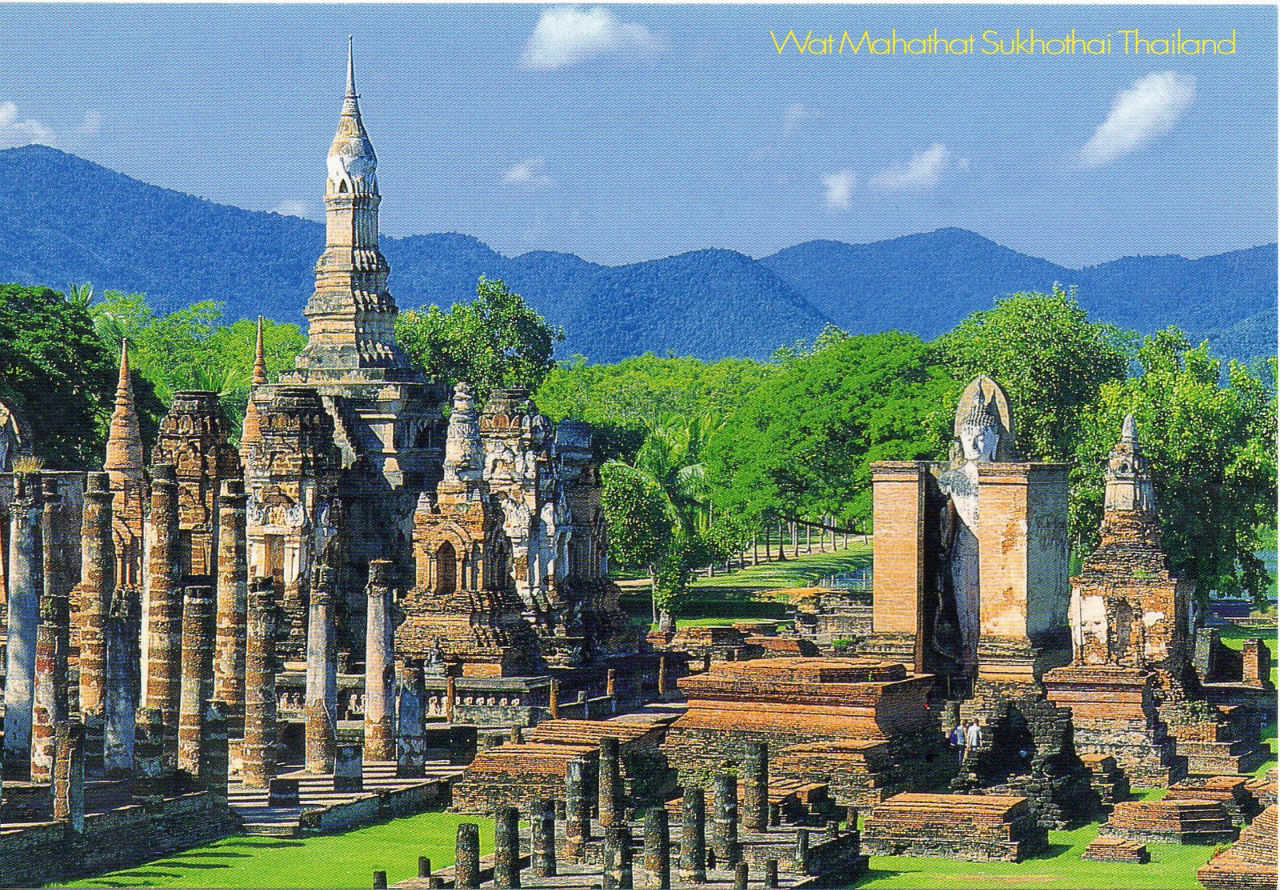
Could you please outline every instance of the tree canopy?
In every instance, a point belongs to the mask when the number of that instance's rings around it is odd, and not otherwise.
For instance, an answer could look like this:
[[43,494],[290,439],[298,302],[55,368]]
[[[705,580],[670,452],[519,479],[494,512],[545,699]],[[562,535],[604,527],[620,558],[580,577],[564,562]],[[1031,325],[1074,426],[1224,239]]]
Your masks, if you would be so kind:
[[88,306],[82,298],[71,299],[49,288],[4,284],[0,286],[0,349],[0,397],[23,413],[31,424],[34,453],[56,469],[85,468],[101,462],[107,420],[115,388],[116,360],[96,334]]
[[1052,293],[1018,293],[998,301],[993,309],[973,313],[937,341],[941,356],[956,377],[966,381],[982,373],[994,379],[1007,391],[1013,410],[1019,448],[1027,459],[1055,461],[1071,460],[1080,431],[1080,412],[1097,398],[1101,386],[1125,379],[1133,338],[1109,324],[1092,322],[1071,291],[1055,286]]
[[518,294],[510,290],[503,281],[480,277],[474,301],[456,303],[446,312],[434,304],[424,309],[400,313],[396,322],[397,342],[434,381],[453,384],[461,380],[469,382],[481,400],[493,389],[522,387],[534,391],[554,365],[553,353],[556,344],[564,339],[564,331],[544,319]]

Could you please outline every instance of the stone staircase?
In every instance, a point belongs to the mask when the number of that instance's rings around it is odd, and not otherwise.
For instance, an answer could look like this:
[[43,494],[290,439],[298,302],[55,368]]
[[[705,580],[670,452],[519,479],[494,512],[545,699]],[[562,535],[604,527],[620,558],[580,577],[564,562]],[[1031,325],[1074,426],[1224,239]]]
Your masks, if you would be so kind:
[[283,773],[277,778],[298,781],[299,806],[269,806],[269,792],[265,789],[247,789],[237,781],[228,786],[228,803],[241,820],[246,834],[282,837],[297,837],[301,832],[301,818],[305,811],[347,803],[380,791],[397,790],[430,781],[453,778],[464,768],[445,761],[427,761],[424,777],[407,778],[396,776],[396,762],[365,762],[363,769],[363,788],[359,791],[335,791],[333,774],[314,774],[299,770]]

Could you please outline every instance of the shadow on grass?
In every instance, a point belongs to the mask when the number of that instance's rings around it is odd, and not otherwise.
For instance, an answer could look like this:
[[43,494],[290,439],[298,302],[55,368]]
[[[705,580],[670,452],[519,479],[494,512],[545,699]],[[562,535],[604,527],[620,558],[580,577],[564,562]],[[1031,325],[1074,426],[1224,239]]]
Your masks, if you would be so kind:
[[1073,848],[1071,845],[1050,843],[1045,851],[1031,857],[1027,861],[1035,860],[1054,859],[1070,852]]
[[[215,850],[191,851],[169,855],[165,860],[180,860],[190,858],[194,859],[215,858],[250,858],[251,854],[246,852],[224,851],[220,849]],[[254,849],[262,849],[258,845]]]
[[257,841],[243,838],[226,842],[219,845],[219,849],[227,849],[234,848],[254,850],[269,849],[279,849],[304,846],[304,842],[299,840],[287,840]]

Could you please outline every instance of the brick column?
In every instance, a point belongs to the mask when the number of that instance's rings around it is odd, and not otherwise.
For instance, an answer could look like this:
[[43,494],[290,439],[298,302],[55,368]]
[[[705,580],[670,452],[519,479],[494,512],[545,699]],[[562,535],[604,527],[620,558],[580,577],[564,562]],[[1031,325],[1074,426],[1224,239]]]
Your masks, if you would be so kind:
[[175,471],[171,465],[156,465],[152,471],[151,511],[147,521],[147,556],[145,619],[145,664],[142,695],[145,707],[160,710],[164,725],[164,755],[169,769],[176,768],[177,758],[181,673],[181,593],[179,585],[179,520]]
[[885,655],[900,659],[916,669],[922,669],[923,648],[915,645],[925,628],[924,599],[927,586],[925,525],[928,504],[927,486],[930,481],[929,465],[924,462],[876,462],[871,465],[873,500],[873,630]]
[[575,758],[567,763],[566,784],[565,857],[568,863],[580,863],[584,861],[586,846],[590,836],[590,810],[587,783],[587,763],[585,759]]
[[213,683],[212,668],[214,625],[214,605],[212,589],[206,585],[190,585],[185,589],[182,619],[178,767],[193,776],[198,774],[201,756],[203,720],[208,703],[211,699]]
[[57,726],[56,741],[56,761],[53,773],[53,821],[69,823],[72,830],[78,834],[84,833],[85,805],[85,777],[84,772],[83,725],[78,722],[64,721]]
[[748,742],[742,769],[743,788],[742,819],[744,827],[749,830],[766,831],[768,827],[768,755],[766,742]]
[[705,796],[702,787],[686,786],[683,791],[682,804],[682,827],[679,875],[682,881],[697,884],[705,882],[706,874]]
[[105,707],[105,626],[114,588],[114,544],[112,536],[112,494],[107,473],[87,473],[82,516],[82,532],[81,579],[79,589],[80,611],[79,705],[81,714],[101,717]]
[[711,826],[711,846],[720,868],[727,868],[735,864],[739,857],[737,830],[737,785],[735,777],[726,773],[719,773],[714,778],[713,807]]
[[136,687],[138,675],[139,617],[134,592],[126,588],[115,588],[105,627],[105,668],[106,672],[104,710],[104,774],[109,778],[121,778],[132,775],[134,762]]
[[142,707],[137,713],[135,739],[133,748],[134,758],[134,794],[139,797],[161,796],[168,790],[171,773],[166,767],[164,752],[165,732],[162,715],[158,709]]
[[476,890],[480,887],[479,868],[479,832],[477,823],[466,822],[458,826],[456,840],[454,875],[454,887],[458,890]]
[[276,691],[275,641],[277,609],[271,578],[255,578],[249,587],[246,629],[246,674],[242,782],[247,788],[267,788],[275,773],[275,753],[277,712]]
[[603,890],[630,890],[633,886],[633,865],[632,838],[630,828],[623,823],[606,828],[603,848],[604,864],[602,883]]
[[305,769],[312,773],[330,773],[333,769],[336,739],[337,687],[336,638],[333,623],[333,595],[336,584],[336,572],[329,566],[321,566],[316,569],[312,587],[308,618],[306,683],[305,690]]
[[649,885],[664,888],[671,887],[670,850],[669,819],[667,810],[662,806],[655,806],[646,813],[644,841],[644,866],[649,876]]
[[403,666],[404,674],[400,679],[397,698],[397,774],[401,776],[423,776],[425,765],[425,735],[426,695],[422,659],[406,659]]
[[535,801],[530,815],[531,837],[531,853],[530,870],[532,875],[540,877],[556,876],[555,823],[555,811],[553,801],[547,797]]
[[198,766],[196,774],[198,783],[220,803],[226,803],[229,771],[228,709],[225,703],[215,699],[209,702],[204,713]]
[[228,711],[228,734],[230,738],[242,739],[244,722],[245,640],[248,582],[246,530],[246,497],[242,480],[223,481],[219,500],[215,664],[214,696],[226,704]]
[[620,741],[614,737],[604,737],[600,739],[599,756],[598,795],[598,821],[603,829],[623,820],[623,808],[620,766]]
[[41,496],[39,475],[14,474],[14,498],[10,510],[11,519],[7,611],[6,679],[4,689],[4,774],[6,778],[25,779],[29,777],[31,745],[33,691],[36,661],[36,637],[44,586],[41,523]]
[[69,605],[65,593],[47,590],[40,605],[41,622],[37,630],[36,647],[36,668],[33,698],[30,775],[33,782],[52,782],[56,748],[55,728],[66,721],[68,716],[67,687],[67,658],[69,646]]
[[518,823],[519,819],[518,810],[513,806],[500,807],[495,816],[494,876],[493,883],[495,888],[520,888],[519,864],[520,852]]
[[387,560],[375,560],[370,563],[367,594],[366,633],[366,659],[364,713],[364,758],[373,761],[390,761],[396,759],[396,745],[394,721],[394,647],[391,614],[391,563]]

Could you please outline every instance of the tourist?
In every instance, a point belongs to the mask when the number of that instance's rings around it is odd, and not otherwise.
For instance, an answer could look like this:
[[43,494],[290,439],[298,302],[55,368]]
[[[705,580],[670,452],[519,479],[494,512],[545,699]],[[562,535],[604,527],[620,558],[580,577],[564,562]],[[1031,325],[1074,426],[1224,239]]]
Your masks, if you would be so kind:
[[953,733],[958,751],[958,762],[963,763],[965,759],[971,721],[965,718],[961,725],[957,726]]
[[972,752],[976,751],[982,740],[981,728],[976,720],[971,722],[966,721],[966,725],[965,742],[966,750]]

